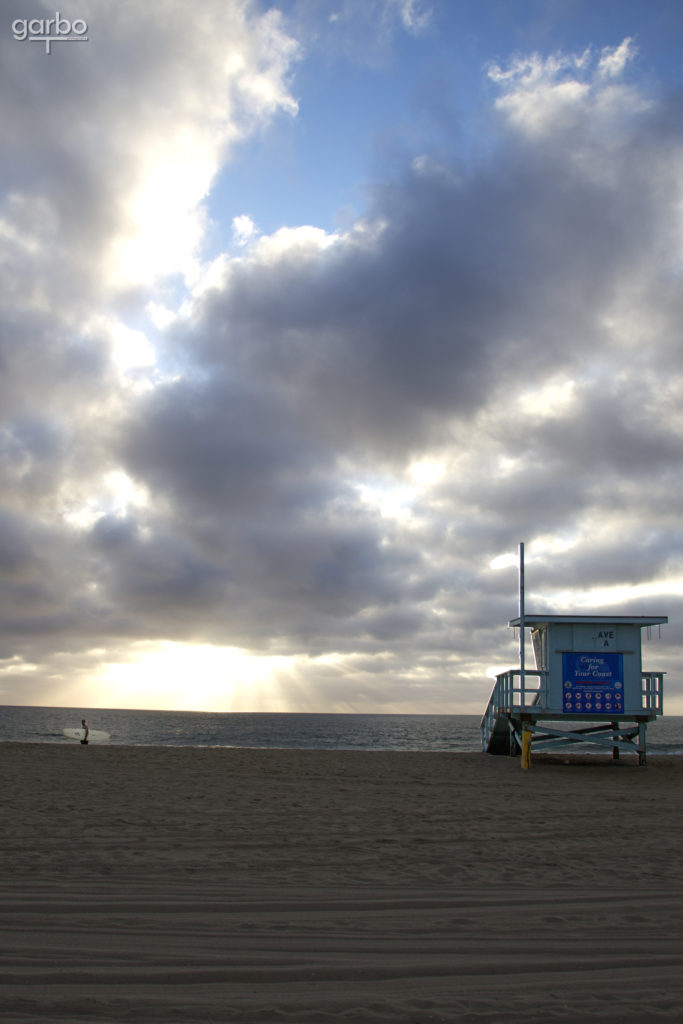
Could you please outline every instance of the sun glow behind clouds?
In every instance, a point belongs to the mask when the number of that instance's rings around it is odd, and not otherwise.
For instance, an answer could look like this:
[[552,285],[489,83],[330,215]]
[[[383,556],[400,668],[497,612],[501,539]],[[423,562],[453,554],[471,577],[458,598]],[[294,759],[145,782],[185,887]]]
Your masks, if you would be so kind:
[[425,488],[432,486],[440,482],[445,474],[446,470],[445,463],[435,458],[426,456],[411,463],[408,472],[410,477],[416,485]]
[[103,663],[97,676],[91,683],[92,693],[105,693],[112,706],[135,709],[203,711],[289,711],[279,694],[277,675],[291,672],[292,659],[284,656],[252,655],[239,648],[200,644],[164,642],[135,644],[130,654],[135,660]]
[[149,495],[146,489],[137,483],[122,469],[115,469],[104,474],[92,494],[65,500],[63,515],[64,521],[73,527],[86,530],[91,528],[97,520],[106,515],[122,518],[132,509],[142,509],[148,507]]
[[518,565],[518,554],[506,553],[496,557],[490,561],[489,566],[492,570],[497,570]]

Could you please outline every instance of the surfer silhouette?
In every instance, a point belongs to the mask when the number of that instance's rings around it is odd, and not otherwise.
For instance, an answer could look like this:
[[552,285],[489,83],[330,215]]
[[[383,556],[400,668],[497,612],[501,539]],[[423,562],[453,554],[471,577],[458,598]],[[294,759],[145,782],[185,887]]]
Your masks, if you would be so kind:
[[88,745],[89,727],[86,720],[84,718],[82,721],[82,726],[84,730],[84,738],[80,741],[82,745]]

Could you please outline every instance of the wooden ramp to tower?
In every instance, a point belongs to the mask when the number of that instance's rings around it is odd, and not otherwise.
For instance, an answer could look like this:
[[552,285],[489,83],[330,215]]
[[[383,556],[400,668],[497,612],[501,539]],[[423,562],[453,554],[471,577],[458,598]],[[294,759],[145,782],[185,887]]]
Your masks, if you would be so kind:
[[621,751],[637,753],[639,765],[646,764],[646,725],[663,712],[663,672],[643,671],[641,659],[641,635],[643,627],[651,628],[668,622],[667,616],[649,616],[527,615],[510,621],[508,626],[531,629],[536,668],[528,670],[521,666],[498,675],[481,723],[482,749],[490,754],[516,754],[521,752],[524,732],[529,733],[534,750],[551,750],[568,744],[587,743],[602,747],[616,759]]

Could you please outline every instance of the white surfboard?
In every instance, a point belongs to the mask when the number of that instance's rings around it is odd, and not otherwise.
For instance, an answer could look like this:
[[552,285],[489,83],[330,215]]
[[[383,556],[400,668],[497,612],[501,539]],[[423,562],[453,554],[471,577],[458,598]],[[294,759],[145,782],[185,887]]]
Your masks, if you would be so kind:
[[[82,728],[63,728],[63,734],[68,738],[78,740],[84,739],[86,731]],[[108,732],[97,730],[89,729],[88,740],[94,742],[100,742],[108,740],[111,736]]]

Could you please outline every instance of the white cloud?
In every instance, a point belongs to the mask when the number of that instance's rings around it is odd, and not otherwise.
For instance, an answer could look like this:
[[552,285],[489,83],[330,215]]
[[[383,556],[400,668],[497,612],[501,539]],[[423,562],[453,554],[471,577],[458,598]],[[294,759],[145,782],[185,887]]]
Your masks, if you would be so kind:
[[587,95],[589,88],[587,84],[575,81],[566,81],[552,84],[538,83],[531,88],[526,87],[497,101],[497,107],[507,113],[512,123],[532,134],[542,133],[548,126],[555,124],[558,116],[563,116],[578,108]]
[[146,305],[145,310],[154,326],[161,330],[169,326],[176,318],[176,313],[162,303],[151,299]]
[[619,46],[614,48],[608,47],[603,48],[598,66],[598,74],[604,78],[615,78],[620,76],[629,61],[634,59],[637,53],[637,50],[631,38],[627,37]]
[[234,217],[232,222],[233,232],[233,237],[235,244],[241,247],[245,246],[257,233],[256,225],[250,216],[245,214]]
[[112,322],[109,327],[112,344],[112,356],[115,363],[122,372],[132,369],[154,367],[156,363],[156,356],[154,348],[144,333],[140,330],[131,328],[122,323]]
[[257,262],[266,264],[278,261],[284,256],[306,259],[312,258],[318,253],[325,251],[339,241],[340,236],[335,233],[329,233],[319,228],[307,225],[293,228],[289,227],[280,228],[270,236],[261,236],[252,248],[252,255]]
[[587,109],[602,109],[603,114],[613,116],[628,106],[643,109],[643,98],[623,86],[610,88],[606,87],[607,81],[620,78],[635,52],[632,42],[628,37],[616,48],[604,48],[597,64],[594,53],[588,49],[579,54],[557,54],[544,58],[537,54],[513,60],[505,69],[494,63],[488,70],[488,77],[502,88],[502,94],[494,104],[509,120],[514,127],[532,136],[537,136],[549,130],[566,131],[576,116],[581,117]]
[[412,33],[418,33],[424,30],[431,21],[433,14],[431,5],[426,4],[421,0],[387,0],[387,10],[395,10],[399,17],[403,28]]

